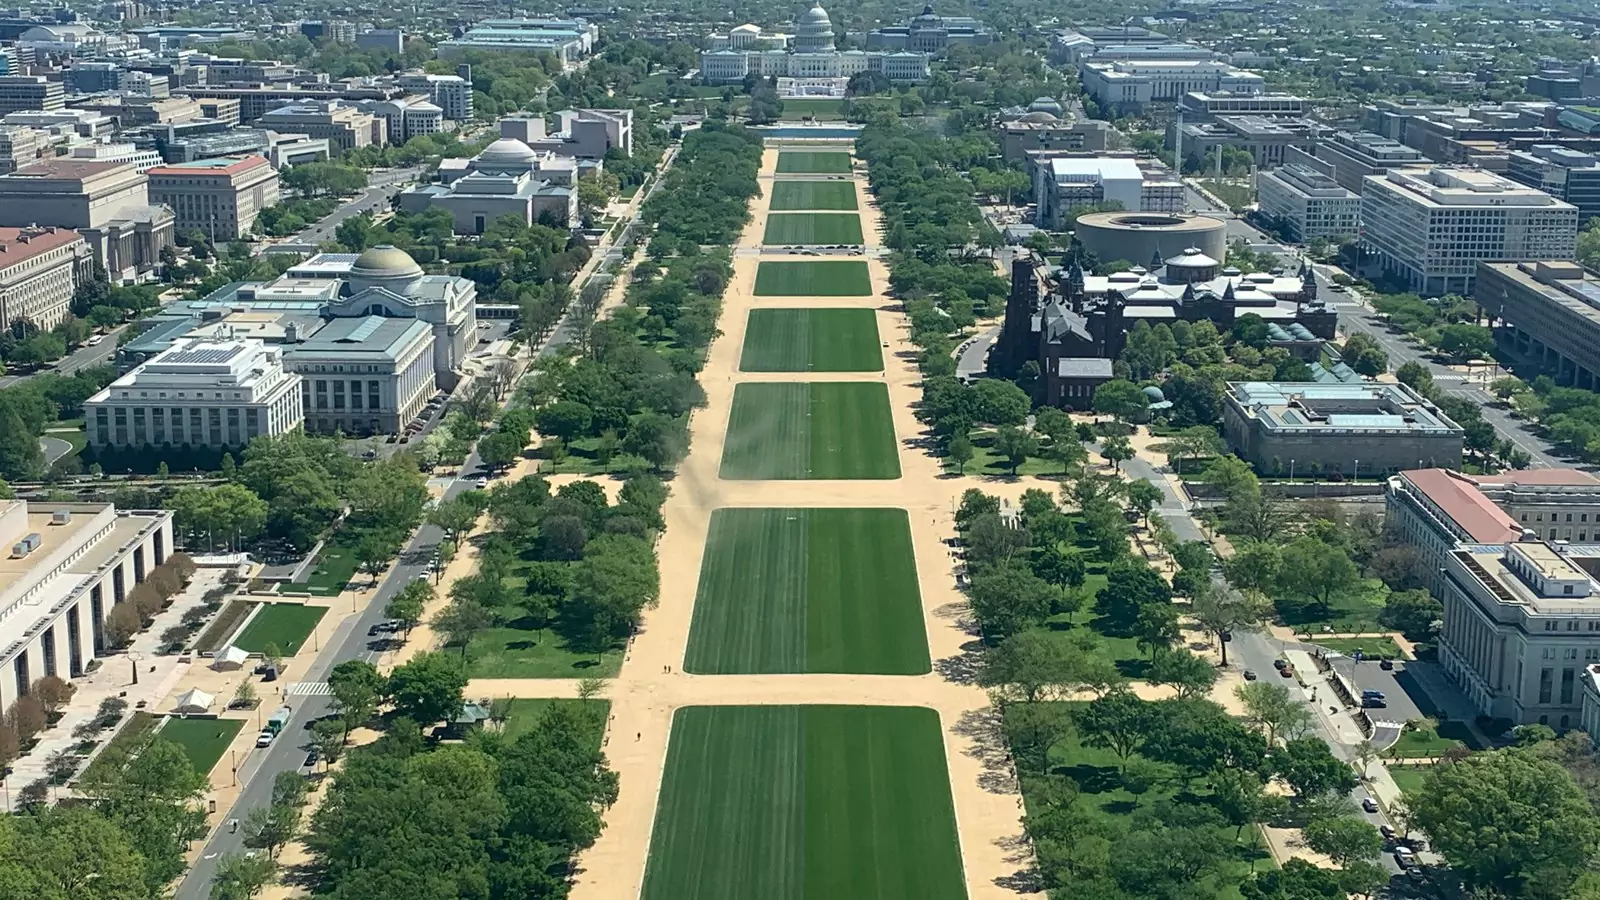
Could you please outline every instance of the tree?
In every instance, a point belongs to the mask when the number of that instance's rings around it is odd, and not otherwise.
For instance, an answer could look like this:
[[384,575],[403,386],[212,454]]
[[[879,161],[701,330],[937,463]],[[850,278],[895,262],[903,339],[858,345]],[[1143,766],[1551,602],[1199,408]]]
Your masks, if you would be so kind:
[[312,726],[312,744],[318,751],[325,765],[332,765],[337,762],[344,752],[346,740],[352,723],[344,718],[323,718],[315,721]]
[[1376,828],[1361,819],[1352,817],[1314,819],[1302,827],[1302,835],[1307,845],[1314,851],[1330,858],[1342,868],[1353,862],[1374,860],[1382,853],[1382,839]]
[[1440,350],[1452,357],[1455,361],[1463,363],[1491,357],[1495,348],[1493,334],[1488,327],[1470,324],[1449,324],[1440,329],[1437,345]]
[[511,465],[521,454],[526,444],[526,438],[504,430],[497,430],[483,436],[478,442],[477,451],[482,462],[492,470],[498,471]]
[[1206,660],[1184,649],[1177,649],[1157,656],[1150,667],[1147,677],[1151,683],[1170,685],[1176,688],[1179,698],[1190,699],[1206,696],[1218,678],[1217,669]]
[[1178,622],[1178,609],[1169,603],[1150,603],[1140,607],[1132,630],[1137,646],[1150,652],[1153,658],[1160,653],[1164,653],[1181,634]]
[[270,857],[241,854],[228,854],[219,859],[210,889],[209,900],[253,900],[263,889],[274,881],[276,876],[276,864]]
[[1312,714],[1303,704],[1292,698],[1287,688],[1269,682],[1255,681],[1239,685],[1234,691],[1245,710],[1247,721],[1263,730],[1270,745],[1275,746],[1279,737],[1290,738],[1297,737],[1312,726]]
[[37,434],[27,427],[21,417],[10,404],[0,403],[0,477],[15,481],[30,479],[40,474],[44,470],[43,457]]
[[24,802],[25,814],[0,816],[0,896],[44,900],[149,900],[157,895],[145,878],[145,865],[129,836],[120,831],[115,823],[86,806],[50,806]]
[[1228,640],[1233,632],[1254,629],[1265,619],[1269,610],[1269,602],[1258,592],[1241,592],[1227,583],[1213,588],[1193,598],[1190,614],[1207,632],[1218,640],[1222,665],[1227,666],[1226,656]]
[[956,435],[950,439],[947,448],[948,456],[957,463],[959,473],[964,474],[965,466],[975,456],[975,449],[971,440],[966,435]]
[[347,725],[360,726],[369,721],[376,712],[386,686],[385,679],[372,664],[364,660],[352,659],[339,663],[329,672],[328,683],[333,703]]
[[1148,409],[1148,401],[1141,390],[1133,383],[1122,379],[1116,379],[1100,385],[1095,391],[1092,403],[1093,412],[1109,415],[1118,421],[1126,423],[1139,417]]
[[1004,426],[997,430],[994,441],[995,450],[1006,459],[1010,466],[1012,476],[1016,477],[1018,468],[1027,458],[1038,451],[1038,440],[1031,434],[1016,427]]
[[201,797],[208,782],[176,744],[158,738],[141,747],[106,746],[94,766],[84,770],[75,787],[88,806],[110,821],[115,828],[125,835],[135,851],[145,859],[144,879],[152,894],[184,870],[184,855],[190,843],[205,833],[205,812]]
[[1097,593],[1097,606],[1107,620],[1108,630],[1115,634],[1130,635],[1134,633],[1141,611],[1148,606],[1171,606],[1171,589],[1157,572],[1141,560],[1125,559],[1112,564],[1107,571],[1107,582]]
[[1429,369],[1420,362],[1413,360],[1401,365],[1396,371],[1396,377],[1399,382],[1412,388],[1425,397],[1432,398],[1437,392],[1433,377]]
[[1139,750],[1149,736],[1152,719],[1150,705],[1127,690],[1114,690],[1074,710],[1073,718],[1084,745],[1109,749],[1122,761],[1124,768],[1132,755]]
[[1103,440],[1101,447],[1101,455],[1112,464],[1115,471],[1120,471],[1120,463],[1132,458],[1134,454],[1130,439],[1122,435],[1115,435]]
[[1444,612],[1442,603],[1425,590],[1414,589],[1394,592],[1387,597],[1383,611],[1379,615],[1379,621],[1386,627],[1401,631],[1411,640],[1429,640],[1438,632]]
[[247,815],[244,823],[245,845],[265,850],[269,858],[276,859],[283,847],[300,836],[302,821],[302,810],[297,806],[273,804],[269,806],[252,809]]
[[976,420],[999,427],[1023,425],[1031,406],[1031,402],[1027,394],[1013,382],[990,378],[977,380],[971,389],[976,402]]
[[[1318,737],[1308,736],[1289,739],[1272,757],[1274,770],[1295,792],[1300,799],[1304,800],[1330,793],[1342,797],[1354,790],[1358,782],[1355,774],[1347,764],[1333,756],[1326,742]],[[1304,707],[1297,704],[1296,708],[1305,711]]]
[[1162,502],[1164,496],[1160,488],[1148,481],[1135,481],[1128,484],[1127,495],[1128,506],[1131,511],[1136,512],[1148,528],[1150,514],[1156,505]]
[[442,501],[429,512],[428,521],[445,532],[448,540],[458,542],[463,534],[471,531],[483,509],[476,499],[466,494],[461,494],[452,498]]
[[407,640],[412,629],[421,622],[426,603],[431,601],[435,594],[433,586],[423,579],[414,579],[399,593],[392,598],[386,606],[384,612],[385,617],[397,622],[403,630]]
[[425,727],[458,714],[461,708],[467,679],[464,669],[457,661],[440,652],[424,651],[394,670],[389,677],[387,692],[392,699],[396,712],[417,722]]
[[73,684],[57,676],[49,675],[35,680],[29,694],[37,699],[47,716],[54,716],[62,710],[75,694],[76,688]]
[[463,662],[465,661],[471,640],[480,633],[494,624],[496,620],[495,614],[489,609],[474,600],[462,598],[452,602],[437,614],[430,623],[436,632],[445,637],[446,644],[460,645]]
[[1343,548],[1329,544],[1309,535],[1303,535],[1287,545],[1283,552],[1283,563],[1277,583],[1282,591],[1308,599],[1324,614],[1332,610],[1335,601],[1353,592],[1360,585],[1360,572]]
[[1600,828],[1588,799],[1560,764],[1529,751],[1510,749],[1476,754],[1432,771],[1419,791],[1407,795],[1411,825],[1427,833],[1435,849],[1470,888],[1488,889],[1505,896],[1561,898],[1600,845]]
[[979,572],[973,576],[969,594],[970,605],[983,633],[992,640],[1002,640],[1043,620],[1050,612],[1053,589],[1020,561],[1007,561]]
[[1268,868],[1255,873],[1240,885],[1240,892],[1244,900],[1346,900],[1346,891],[1340,881],[1340,872],[1318,867],[1297,856],[1285,861],[1281,868]]
[[1014,688],[1029,703],[1042,699],[1048,689],[1071,684],[1076,673],[1075,661],[1068,653],[1064,644],[1037,629],[1030,629],[1012,635],[984,655],[979,681],[986,686]]

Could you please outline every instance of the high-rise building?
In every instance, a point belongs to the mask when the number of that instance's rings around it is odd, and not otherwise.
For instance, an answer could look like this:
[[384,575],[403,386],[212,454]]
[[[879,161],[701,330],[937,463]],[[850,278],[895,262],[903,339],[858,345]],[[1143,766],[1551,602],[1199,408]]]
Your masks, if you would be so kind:
[[1361,198],[1341,186],[1330,176],[1302,164],[1294,164],[1258,174],[1256,181],[1260,212],[1283,225],[1294,241],[1307,242],[1317,238],[1338,238],[1354,236],[1358,232]]
[[155,167],[147,171],[151,202],[167,205],[174,211],[179,231],[198,230],[214,243],[236,240],[249,232],[259,212],[277,203],[279,198],[279,177],[266,158],[259,156],[228,157]]
[[1507,177],[1570,203],[1578,208],[1580,226],[1600,214],[1600,161],[1595,154],[1553,144],[1535,144],[1524,151],[1513,150],[1508,153]]
[[0,115],[16,112],[36,110],[50,111],[65,109],[65,92],[61,83],[50,81],[42,76],[9,75],[0,77]]
[[92,255],[89,246],[77,232],[71,229],[48,227],[0,228],[0,329],[7,329],[19,321],[25,321],[42,329],[51,329],[65,317],[77,284],[89,277]]

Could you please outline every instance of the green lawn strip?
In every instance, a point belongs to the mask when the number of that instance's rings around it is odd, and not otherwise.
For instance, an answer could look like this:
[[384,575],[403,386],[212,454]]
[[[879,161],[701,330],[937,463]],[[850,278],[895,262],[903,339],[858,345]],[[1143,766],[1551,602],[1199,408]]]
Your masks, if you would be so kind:
[[886,386],[879,382],[842,382],[834,383],[744,383],[736,386],[720,477],[733,480],[852,479],[894,479],[901,475]]
[[1468,748],[1469,729],[1462,723],[1444,721],[1435,726],[1404,730],[1394,745],[1385,752],[1389,755],[1404,758],[1429,758],[1440,757],[1452,750]]
[[1278,596],[1275,601],[1276,609],[1283,622],[1299,631],[1309,631],[1314,636],[1326,626],[1334,633],[1362,633],[1382,630],[1378,620],[1389,592],[1382,582],[1376,579],[1366,579],[1358,588],[1347,595],[1339,598],[1327,609],[1303,603],[1297,598]]
[[610,701],[602,698],[589,701],[569,698],[516,698],[511,701],[511,709],[503,727],[503,733],[507,739],[513,740],[534,729],[546,712],[555,707],[565,707],[587,715],[587,720],[593,723],[592,731],[586,735],[592,749],[598,750],[602,745],[605,724],[609,715]]
[[289,588],[303,590],[320,596],[335,596],[342,592],[346,584],[354,577],[359,562],[353,548],[333,539],[325,544],[305,582],[292,584]]
[[1436,766],[1432,765],[1389,765],[1388,770],[1391,777],[1403,793],[1413,793],[1421,790],[1426,779]]
[[862,231],[859,215],[854,213],[816,212],[799,212],[795,213],[774,213],[769,215],[762,242],[767,245],[803,245],[807,244],[826,245],[858,245],[863,243]]
[[704,559],[684,670],[697,674],[802,673],[924,674],[931,669],[906,511],[897,509],[722,509],[714,513]]
[[296,654],[327,611],[326,607],[286,603],[265,603],[233,643],[239,648],[252,653],[263,653],[268,645],[274,645],[285,658]]
[[1403,660],[1409,658],[1394,640],[1388,636],[1349,638],[1323,638],[1313,636],[1312,643],[1319,647],[1353,657],[1356,651],[1360,651],[1366,659],[1384,659]]
[[[467,671],[471,678],[561,678],[614,677],[621,667],[622,649],[613,647],[597,657],[594,652],[576,647],[558,631],[546,630],[541,634],[532,629],[508,624],[484,630],[473,639],[467,653]],[[449,651],[460,654],[459,647]]]
[[843,100],[828,98],[809,98],[805,99],[786,99],[782,101],[783,111],[782,120],[798,120],[807,116],[820,120],[843,120]]
[[[956,473],[963,470],[965,474],[1004,477],[1013,475],[1009,459],[1000,455],[994,450],[995,434],[994,430],[978,430],[969,435],[974,449],[974,457],[966,463],[964,469],[947,455],[942,457],[942,464],[947,472]],[[1016,475],[1065,480],[1062,464],[1039,456],[1028,456],[1017,468]]]
[[241,719],[170,718],[156,735],[160,739],[170,741],[181,748],[194,766],[203,775],[209,775],[230,744],[246,723]]
[[858,209],[857,193],[854,183],[846,181],[779,180],[774,182],[770,208],[773,212],[807,210],[836,210],[853,211]]
[[852,171],[850,153],[837,151],[784,151],[779,154],[777,165],[777,174],[847,174]]
[[152,714],[140,711],[134,711],[95,757],[93,762],[79,777],[88,779],[96,768],[109,764],[108,760],[119,759],[148,740],[162,718]]
[[758,266],[754,292],[756,296],[872,296],[872,289],[867,263],[863,260],[825,261],[794,260],[790,261],[763,261]]
[[[1078,808],[1093,817],[1131,819],[1136,811],[1166,801],[1188,805],[1211,803],[1210,790],[1204,779],[1193,779],[1186,786],[1177,770],[1170,765],[1149,761],[1159,776],[1153,780],[1148,790],[1138,795],[1127,790],[1121,775],[1122,762],[1112,750],[1087,747],[1080,743],[1075,728],[1068,726],[1065,737],[1053,744],[1048,753],[1051,772],[1071,778],[1079,787]],[[1238,897],[1236,885],[1253,870],[1273,867],[1271,856],[1261,841],[1258,828],[1246,827],[1235,845],[1233,861],[1214,874],[1207,876],[1205,884],[1216,889],[1224,896]],[[1031,814],[1038,814],[1036,793],[1042,785],[1037,777],[1025,776],[1022,780],[1024,802]],[[1072,702],[1055,702],[1047,704],[1063,716],[1069,716],[1072,708],[1083,704]]]
[[827,372],[882,371],[883,364],[875,311],[867,309],[816,309],[762,308],[749,312],[739,370],[747,372],[789,372],[822,371]]
[[750,900],[966,900],[948,776],[937,713],[924,708],[759,706],[755,707],[687,707],[676,713],[642,896],[643,900]]

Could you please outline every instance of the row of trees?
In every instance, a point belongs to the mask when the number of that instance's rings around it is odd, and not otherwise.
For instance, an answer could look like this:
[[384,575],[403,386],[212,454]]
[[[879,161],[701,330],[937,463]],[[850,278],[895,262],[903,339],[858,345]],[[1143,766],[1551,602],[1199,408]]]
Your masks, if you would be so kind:
[[39,479],[45,475],[45,463],[39,440],[46,428],[60,421],[81,417],[83,403],[117,376],[111,366],[100,366],[82,370],[70,376],[48,373],[39,374],[21,383],[0,391],[0,479],[15,481]]

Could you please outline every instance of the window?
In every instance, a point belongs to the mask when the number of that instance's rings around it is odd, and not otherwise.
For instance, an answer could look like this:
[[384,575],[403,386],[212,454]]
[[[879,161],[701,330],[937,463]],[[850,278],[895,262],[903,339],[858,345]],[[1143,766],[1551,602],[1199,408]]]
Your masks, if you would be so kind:
[[1545,667],[1540,670],[1539,695],[1538,703],[1543,704],[1547,704],[1551,702],[1553,687],[1553,668]]

